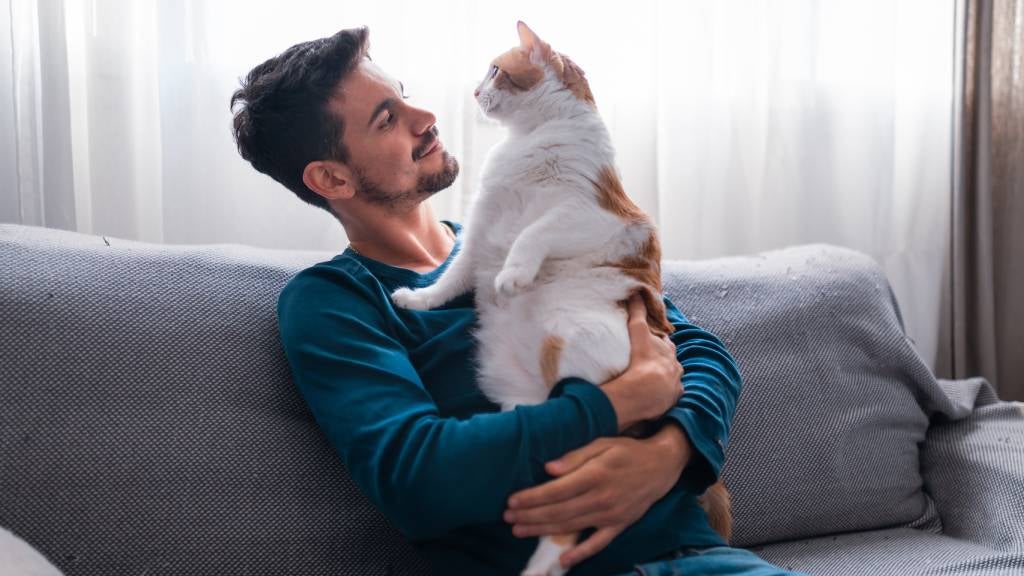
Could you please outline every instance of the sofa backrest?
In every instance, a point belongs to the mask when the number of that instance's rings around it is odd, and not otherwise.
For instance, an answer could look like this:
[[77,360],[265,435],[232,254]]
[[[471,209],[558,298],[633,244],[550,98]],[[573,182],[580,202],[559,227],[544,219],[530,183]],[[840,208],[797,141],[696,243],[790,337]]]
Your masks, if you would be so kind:
[[296,271],[332,255],[323,253],[297,253],[232,246],[164,246],[20,226],[0,226],[0,524],[37,547],[68,575],[403,574],[424,572],[424,563],[357,490],[321,434],[291,381],[276,329],[276,295]]
[[[69,575],[171,574],[414,574],[427,572],[423,562],[354,487],[293,386],[276,333],[276,294],[294,273],[332,254],[287,252],[234,246],[166,246],[4,224],[0,237],[0,523],[34,545]],[[745,258],[665,263],[665,292],[691,320],[719,335],[738,359],[745,383],[728,449],[725,479],[734,496],[735,544],[746,545],[819,534],[935,521],[919,479],[917,447],[927,425],[926,410],[937,410],[927,370],[905,338],[891,294],[877,266],[861,253],[814,245]]]

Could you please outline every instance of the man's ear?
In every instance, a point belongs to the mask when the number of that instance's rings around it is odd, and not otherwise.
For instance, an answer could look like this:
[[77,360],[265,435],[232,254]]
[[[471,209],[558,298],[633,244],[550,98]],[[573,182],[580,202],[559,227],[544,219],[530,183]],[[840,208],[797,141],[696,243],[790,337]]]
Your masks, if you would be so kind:
[[346,200],[352,198],[355,193],[353,175],[350,169],[345,165],[336,161],[323,160],[307,163],[303,173],[303,181],[307,187],[326,199],[331,200]]

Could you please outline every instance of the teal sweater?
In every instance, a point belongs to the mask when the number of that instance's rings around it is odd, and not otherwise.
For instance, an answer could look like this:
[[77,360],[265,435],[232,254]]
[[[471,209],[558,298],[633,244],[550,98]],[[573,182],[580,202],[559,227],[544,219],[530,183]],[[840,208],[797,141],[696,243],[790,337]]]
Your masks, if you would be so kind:
[[[479,391],[475,381],[473,328],[476,317],[471,293],[432,311],[409,311],[394,307],[388,295],[398,287],[426,287],[437,280],[461,246],[461,226],[447,222],[458,233],[452,254],[435,272],[420,274],[365,258],[351,250],[299,272],[279,295],[278,312],[281,339],[296,383],[326,437],[340,455],[352,479],[389,520],[414,543],[439,574],[519,574],[536,545],[537,538],[516,538],[502,518],[509,494],[548,480],[543,464],[603,436],[616,436],[617,420],[611,403],[598,386],[572,377],[558,383],[545,403],[502,412]],[[571,575],[603,575],[626,571],[633,565],[682,546],[723,545],[722,539],[711,529],[696,497],[717,479],[742,382],[736,364],[717,337],[693,325],[666,299],[679,361],[684,365],[684,395],[662,420],[675,420],[686,430],[695,454],[674,488],[604,550],[571,570]]]

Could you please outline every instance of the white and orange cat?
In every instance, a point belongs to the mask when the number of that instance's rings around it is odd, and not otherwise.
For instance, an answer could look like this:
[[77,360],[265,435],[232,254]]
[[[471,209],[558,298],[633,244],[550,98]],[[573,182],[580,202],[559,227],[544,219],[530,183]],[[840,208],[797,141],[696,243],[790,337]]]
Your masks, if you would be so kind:
[[[555,52],[521,21],[518,25],[520,45],[495,58],[475,94],[483,113],[508,127],[508,137],[491,151],[482,173],[481,187],[465,227],[463,246],[435,285],[417,290],[399,289],[392,296],[395,303],[408,309],[432,309],[474,288],[479,322],[478,339],[479,384],[483,392],[507,411],[520,404],[544,403],[554,383],[570,375],[603,384],[626,369],[631,355],[624,302],[636,291],[644,297],[652,330],[672,333],[661,297],[660,244],[652,221],[626,196],[614,166],[614,150],[582,70],[562,54]],[[558,562],[561,554],[576,544],[578,534],[544,536],[523,575],[562,575],[565,571]],[[730,525],[727,492],[719,482],[701,499],[716,529],[728,540]]]

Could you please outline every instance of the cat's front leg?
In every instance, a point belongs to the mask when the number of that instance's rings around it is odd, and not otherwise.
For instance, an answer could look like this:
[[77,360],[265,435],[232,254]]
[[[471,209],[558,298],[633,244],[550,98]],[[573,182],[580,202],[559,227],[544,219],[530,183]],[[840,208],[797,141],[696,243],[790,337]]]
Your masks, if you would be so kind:
[[528,256],[522,253],[515,254],[515,244],[503,267],[495,279],[495,288],[498,293],[507,296],[515,295],[533,284],[545,257],[545,254],[533,254]]
[[413,310],[429,310],[440,306],[450,299],[445,299],[436,288],[432,287],[417,289],[404,288],[399,288],[390,295],[394,304],[401,308]]
[[392,301],[399,307],[414,310],[430,310],[441,306],[471,289],[471,273],[470,258],[467,252],[467,247],[465,243],[463,248],[453,259],[449,266],[442,275],[433,285],[418,289],[400,288],[391,294]]
[[572,209],[569,205],[562,204],[551,209],[520,232],[513,243],[502,267],[494,280],[495,290],[501,295],[512,296],[524,290],[533,284],[544,261],[561,240],[561,231]]

